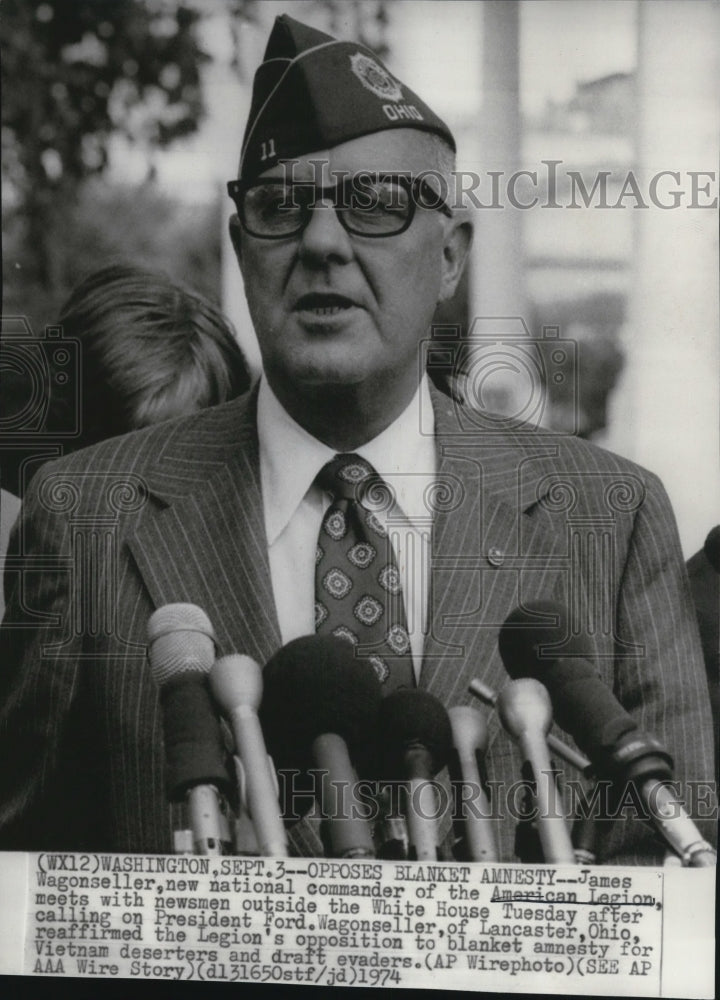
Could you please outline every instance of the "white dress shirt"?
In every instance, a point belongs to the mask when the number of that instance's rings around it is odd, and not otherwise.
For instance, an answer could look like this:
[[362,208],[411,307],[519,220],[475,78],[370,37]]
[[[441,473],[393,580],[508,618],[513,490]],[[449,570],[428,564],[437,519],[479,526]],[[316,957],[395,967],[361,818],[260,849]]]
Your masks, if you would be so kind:
[[[319,471],[337,453],[304,430],[288,415],[263,377],[260,384],[257,416],[262,494],[272,586],[283,644],[302,635],[314,634],[315,554],[323,515],[332,497],[313,483]],[[374,510],[390,535],[402,583],[416,679],[419,678],[426,625],[432,519],[430,497],[435,479],[437,462],[434,435],[428,431],[432,404],[426,377],[405,411],[376,438],[353,450],[369,462],[395,494],[387,510]]]

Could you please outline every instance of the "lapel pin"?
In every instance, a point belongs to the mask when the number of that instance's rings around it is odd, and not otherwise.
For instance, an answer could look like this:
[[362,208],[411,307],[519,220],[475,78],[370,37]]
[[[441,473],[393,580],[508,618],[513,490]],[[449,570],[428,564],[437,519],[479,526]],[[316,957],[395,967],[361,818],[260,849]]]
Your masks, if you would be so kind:
[[505,554],[499,547],[493,546],[487,551],[487,559],[490,564],[495,567],[498,567],[502,565],[505,559]]

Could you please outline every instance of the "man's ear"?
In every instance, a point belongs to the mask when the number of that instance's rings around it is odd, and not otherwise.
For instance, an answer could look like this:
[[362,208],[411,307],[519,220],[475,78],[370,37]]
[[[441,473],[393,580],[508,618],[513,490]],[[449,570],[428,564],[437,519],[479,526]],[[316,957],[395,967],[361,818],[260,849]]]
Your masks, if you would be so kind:
[[229,224],[229,233],[238,264],[242,269],[242,253],[241,249],[242,235],[242,229],[238,214],[234,214],[230,217]]
[[460,209],[456,215],[446,223],[446,230],[443,248],[443,266],[440,292],[438,301],[444,301],[452,297],[456,289],[466,264],[473,237],[473,225],[467,214],[467,209]]

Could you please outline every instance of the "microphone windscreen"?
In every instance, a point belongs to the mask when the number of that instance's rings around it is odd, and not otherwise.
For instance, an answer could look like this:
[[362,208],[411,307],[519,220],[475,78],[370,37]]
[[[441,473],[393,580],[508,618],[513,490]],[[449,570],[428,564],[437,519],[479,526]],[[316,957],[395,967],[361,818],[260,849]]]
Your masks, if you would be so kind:
[[578,746],[592,759],[611,751],[620,737],[636,729],[637,723],[625,710],[611,691],[597,675],[594,665],[583,659],[575,658],[548,663],[545,669],[538,672],[537,676],[545,685],[550,693],[555,720],[560,727],[573,736]]
[[549,601],[537,601],[512,611],[501,628],[499,638],[500,653],[508,673],[514,678],[531,677],[540,681],[546,686],[551,698],[554,720],[594,762],[605,760],[621,737],[637,729],[637,725],[600,678],[596,666],[586,658],[588,647],[588,637],[568,635],[567,612],[560,603]]
[[331,636],[303,636],[288,643],[269,660],[263,672],[264,692],[259,714],[268,749],[278,770],[298,769],[304,771],[312,766],[311,745],[316,736],[333,733],[343,738],[358,773],[365,771],[374,746],[378,711],[382,699],[380,683],[369,661],[354,657],[354,647],[348,641]]
[[555,722],[573,738],[578,746],[590,759],[597,774],[611,774],[625,765],[636,748],[636,758],[651,755],[656,774],[665,773],[671,758],[661,747],[639,730],[636,722],[602,680],[594,663],[588,660],[588,637],[568,635],[565,609],[555,602],[539,601],[514,611],[501,628],[499,639],[500,652],[508,673],[515,678],[530,677],[542,682],[550,694]]
[[521,608],[516,608],[508,617],[500,630],[498,642],[500,654],[508,674],[514,679],[522,677],[535,677],[542,680],[541,675],[548,665],[560,656],[565,657],[592,658],[594,654],[594,647],[587,636],[571,635],[567,626],[568,611],[558,602],[537,600]]
[[201,673],[182,675],[163,684],[160,695],[162,705],[166,767],[166,783],[171,801],[181,801],[189,788],[203,784],[214,785],[228,794],[232,788],[232,781],[226,768],[219,723],[207,687],[206,677]]
[[716,573],[720,574],[720,525],[713,527],[707,536],[704,545],[704,551],[709,562]]
[[452,732],[450,720],[443,704],[429,692],[417,689],[398,689],[387,696],[381,703],[379,716],[380,760],[381,775],[385,778],[398,777],[402,774],[404,757],[408,749],[423,748],[430,754],[433,774],[437,774],[447,763],[452,749]]
[[635,760],[642,769],[635,773],[659,777],[671,777],[673,758],[655,741],[640,730],[635,720],[623,707],[610,689],[597,676],[593,665],[581,659],[567,659],[551,664],[542,678],[550,693],[556,722],[573,737],[577,745],[589,757],[598,776],[628,773],[627,768]]
[[155,682],[161,687],[169,680],[183,673],[193,673],[208,674],[215,660],[215,640],[213,628],[205,612],[194,604],[176,603],[160,607],[150,616],[147,629],[149,662]]

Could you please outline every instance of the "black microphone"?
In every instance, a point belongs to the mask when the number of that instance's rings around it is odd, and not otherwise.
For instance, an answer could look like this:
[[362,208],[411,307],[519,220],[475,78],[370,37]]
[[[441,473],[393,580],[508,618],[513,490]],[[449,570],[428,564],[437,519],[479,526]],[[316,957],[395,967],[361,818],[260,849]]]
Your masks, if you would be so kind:
[[219,723],[207,686],[207,677],[215,659],[214,633],[209,620],[201,609],[191,604],[169,604],[156,610],[148,620],[148,657],[153,677],[159,688],[162,710],[166,765],[166,783],[170,802],[186,802],[195,852],[200,854],[221,855],[230,843],[229,825],[221,807],[221,795],[232,792],[232,780],[227,770]]
[[720,574],[720,524],[711,529],[706,538],[703,546],[705,554],[709,562],[716,573]]
[[379,727],[380,769],[383,778],[396,780],[399,776],[407,785],[407,802],[406,817],[410,843],[417,861],[436,860],[439,846],[437,804],[433,778],[447,765],[452,749],[452,732],[448,713],[440,701],[428,692],[417,689],[398,689],[384,698],[380,707]]
[[377,675],[367,660],[356,658],[351,643],[332,636],[305,636],[291,641],[271,658],[264,669],[264,693],[259,715],[268,747],[278,772],[299,772],[303,775],[316,768],[321,776],[320,809],[327,822],[326,830],[332,857],[375,857],[375,849],[368,821],[356,815],[354,796],[359,774],[366,774],[375,749],[377,718],[382,695]]
[[[516,609],[507,619],[500,632],[499,649],[508,673],[513,677],[535,677],[545,684],[551,697],[556,721],[589,757],[598,776],[626,784],[633,781],[654,824],[686,866],[702,867],[715,865],[715,852],[702,837],[666,783],[672,780],[673,759],[655,739],[643,732],[599,677],[595,666],[577,652],[584,648],[582,638],[572,637],[564,641],[565,609],[552,602],[536,602],[523,609]],[[551,617],[556,624],[537,623],[543,618]]]

